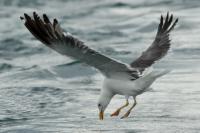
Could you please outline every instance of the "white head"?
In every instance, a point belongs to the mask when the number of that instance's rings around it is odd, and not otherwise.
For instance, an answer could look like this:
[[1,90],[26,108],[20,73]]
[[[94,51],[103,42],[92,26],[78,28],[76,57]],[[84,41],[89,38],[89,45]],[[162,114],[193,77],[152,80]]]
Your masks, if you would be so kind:
[[102,120],[103,120],[104,116],[104,112],[110,102],[110,101],[114,95],[112,95],[114,94],[110,92],[103,89],[102,88],[101,92],[98,102],[97,106],[98,104],[99,113],[99,119]]

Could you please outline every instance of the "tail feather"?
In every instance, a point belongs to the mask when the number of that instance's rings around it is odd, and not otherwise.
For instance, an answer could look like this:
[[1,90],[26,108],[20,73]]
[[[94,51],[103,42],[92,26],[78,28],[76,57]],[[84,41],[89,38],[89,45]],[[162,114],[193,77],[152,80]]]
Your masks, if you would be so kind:
[[154,70],[153,66],[152,68],[151,66],[150,68],[144,71],[143,76],[146,77],[147,76],[148,77],[149,76],[157,78],[162,76],[172,71],[170,70],[165,70],[167,69],[163,70]]
[[161,71],[154,71],[151,73],[150,73],[152,76],[157,78],[162,76],[172,71],[168,70],[163,70]]
[[162,76],[170,72],[170,70],[154,70],[151,68],[151,69],[146,71],[142,77],[136,80],[140,86],[142,89],[143,87],[143,92],[145,91],[149,91],[152,89],[148,87],[150,87],[150,86],[157,78]]

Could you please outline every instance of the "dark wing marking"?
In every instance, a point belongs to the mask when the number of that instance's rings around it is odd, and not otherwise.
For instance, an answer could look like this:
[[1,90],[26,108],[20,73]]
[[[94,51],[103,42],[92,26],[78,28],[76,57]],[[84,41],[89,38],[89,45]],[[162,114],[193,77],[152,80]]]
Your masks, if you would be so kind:
[[168,12],[165,20],[163,20],[163,16],[161,14],[160,22],[156,36],[155,40],[154,41],[150,47],[145,51],[142,54],[142,55],[130,64],[132,68],[137,68],[141,71],[142,71],[146,68],[150,66],[156,61],[160,59],[165,56],[167,52],[170,47],[171,43],[170,45],[169,35],[170,31],[174,28],[178,21],[178,19],[176,19],[173,23],[173,15],[170,15],[170,17]]
[[23,21],[25,18],[25,25],[30,32],[39,40],[47,46],[53,49],[59,53],[64,55],[69,56],[87,64],[96,68],[102,72],[105,76],[109,77],[113,77],[124,76],[127,78],[127,75],[130,79],[134,79],[138,78],[138,73],[135,69],[130,69],[128,64],[122,63],[114,59],[108,57],[92,49],[85,45],[84,44],[83,42],[69,34],[65,34],[59,25],[58,21],[55,18],[52,24],[46,14],[43,15],[43,21],[34,11],[33,16],[33,18],[32,18],[26,14],[24,14],[24,18],[20,17]]

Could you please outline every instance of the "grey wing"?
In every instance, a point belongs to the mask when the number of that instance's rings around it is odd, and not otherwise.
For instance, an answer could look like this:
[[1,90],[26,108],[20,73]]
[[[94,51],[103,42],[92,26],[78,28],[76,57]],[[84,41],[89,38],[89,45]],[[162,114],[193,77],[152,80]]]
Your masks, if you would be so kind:
[[169,34],[170,32],[175,26],[178,21],[178,19],[176,19],[173,23],[173,15],[170,15],[170,17],[168,12],[164,22],[163,17],[161,14],[160,22],[156,36],[155,40],[154,41],[150,47],[145,51],[142,54],[142,55],[130,64],[131,66],[132,67],[137,68],[142,71],[146,68],[150,66],[156,61],[160,59],[165,56],[170,47],[171,44],[169,38]]
[[55,18],[52,24],[46,14],[43,15],[43,21],[34,11],[33,15],[33,19],[25,13],[23,18],[22,16],[21,19],[25,19],[25,25],[30,32],[39,40],[45,44],[47,46],[53,49],[59,53],[73,58],[94,67],[100,71],[106,76],[109,77],[116,76],[120,74],[127,76],[131,79],[135,79],[138,78],[138,72],[135,70],[130,69],[128,64],[122,63],[118,61],[108,57],[92,49],[87,46],[83,42],[69,34],[65,34],[61,28],[60,27],[58,22]]

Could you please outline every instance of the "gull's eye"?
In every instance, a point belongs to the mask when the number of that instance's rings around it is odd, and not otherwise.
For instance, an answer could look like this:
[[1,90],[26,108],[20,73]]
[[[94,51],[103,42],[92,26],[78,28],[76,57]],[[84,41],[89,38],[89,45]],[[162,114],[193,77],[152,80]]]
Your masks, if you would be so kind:
[[102,104],[98,104],[98,107],[102,106],[100,105]]

